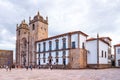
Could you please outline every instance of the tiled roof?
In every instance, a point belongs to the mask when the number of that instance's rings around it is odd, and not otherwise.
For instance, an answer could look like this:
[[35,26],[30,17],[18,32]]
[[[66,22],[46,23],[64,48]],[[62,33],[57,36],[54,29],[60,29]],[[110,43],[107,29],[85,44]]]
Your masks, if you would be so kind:
[[120,42],[119,44],[114,45],[114,47],[116,47],[120,46]]
[[39,40],[35,42],[39,42],[52,39],[55,38],[68,35],[78,33],[83,35],[87,37],[88,35],[80,31],[73,31],[75,32],[70,32],[58,35],[47,38],[40,40]]
[[[110,44],[108,42],[103,39],[104,38],[106,37],[100,37],[99,40],[109,45],[110,47]],[[98,39],[96,38],[91,38],[87,39],[87,41],[93,41]],[[111,41],[111,40],[110,39],[110,41]]]

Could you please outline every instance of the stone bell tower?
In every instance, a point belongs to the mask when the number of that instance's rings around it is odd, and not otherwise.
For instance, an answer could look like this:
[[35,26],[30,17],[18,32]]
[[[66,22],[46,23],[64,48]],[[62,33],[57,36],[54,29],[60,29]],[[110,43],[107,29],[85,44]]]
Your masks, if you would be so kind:
[[29,44],[30,45],[29,49],[30,51],[29,50],[30,58],[29,56],[30,61],[30,65],[31,64],[35,65],[36,61],[36,57],[35,50],[36,49],[35,42],[36,41],[43,39],[48,38],[48,17],[46,17],[46,20],[41,16],[39,12],[38,12],[36,16],[35,15],[33,19],[32,20],[30,16],[29,21],[29,25],[30,29],[29,27],[30,31],[29,29],[30,33],[30,37]]
[[28,65],[28,58],[29,56],[28,51],[29,53],[28,49],[29,45],[28,44],[29,39],[28,41],[29,28],[28,25],[25,21],[24,19],[19,26],[17,23],[16,30],[16,64],[19,65],[25,66]]
[[16,34],[16,64],[22,66],[28,66],[32,64],[33,65],[37,64],[36,63],[36,55],[35,51],[36,49],[35,42],[42,39],[48,38],[48,18],[47,16],[45,20],[42,16],[41,16],[39,12],[38,11],[37,15],[34,16],[32,20],[30,16],[29,21],[29,26],[25,21],[25,20],[22,21],[20,25],[17,25]]

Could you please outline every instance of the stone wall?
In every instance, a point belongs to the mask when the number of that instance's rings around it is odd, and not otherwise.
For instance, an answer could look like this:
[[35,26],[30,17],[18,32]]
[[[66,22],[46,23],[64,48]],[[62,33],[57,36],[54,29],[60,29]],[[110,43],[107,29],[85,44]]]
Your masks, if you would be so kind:
[[12,65],[13,63],[13,51],[7,50],[0,50],[0,66],[8,65]]
[[99,65],[95,64],[89,64],[88,63],[87,68],[110,68],[111,66],[111,64],[97,64]]
[[85,54],[87,54],[85,49],[82,49],[78,48],[76,49],[72,49],[70,50],[69,61],[69,68],[76,68],[74,69],[81,68],[86,68],[87,64],[87,55]]

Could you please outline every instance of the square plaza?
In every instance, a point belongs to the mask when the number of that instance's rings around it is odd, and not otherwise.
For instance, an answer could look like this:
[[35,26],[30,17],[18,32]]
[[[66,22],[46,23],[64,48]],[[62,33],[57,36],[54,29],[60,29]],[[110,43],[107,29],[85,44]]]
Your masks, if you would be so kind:
[[27,69],[29,70],[23,69],[12,69],[11,71],[7,71],[4,69],[0,69],[0,80],[120,80],[120,75],[119,77],[120,71],[120,69],[116,68],[112,68],[108,69],[88,69],[72,70],[63,70],[59,69],[61,70],[57,69],[58,70],[54,69],[53,70],[47,69],[32,69],[34,70]]

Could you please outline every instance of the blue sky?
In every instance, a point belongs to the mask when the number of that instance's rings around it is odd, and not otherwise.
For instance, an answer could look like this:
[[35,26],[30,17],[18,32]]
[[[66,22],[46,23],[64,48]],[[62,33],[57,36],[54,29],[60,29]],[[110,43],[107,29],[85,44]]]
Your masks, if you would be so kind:
[[16,32],[16,24],[20,24],[23,19],[24,21],[24,18],[27,22],[28,24],[29,16],[33,17],[37,14],[38,10],[42,16],[45,18],[47,15],[48,17],[49,26],[48,24],[49,30],[49,36],[53,36],[59,34],[73,31],[78,30],[82,31],[87,34],[90,36],[88,37],[96,37],[96,35],[98,32],[100,36],[108,36],[113,39],[112,43],[113,45],[118,43],[120,42],[120,38],[118,37],[120,33],[120,4],[120,0],[0,0],[0,49],[5,49],[14,50],[15,52]]

